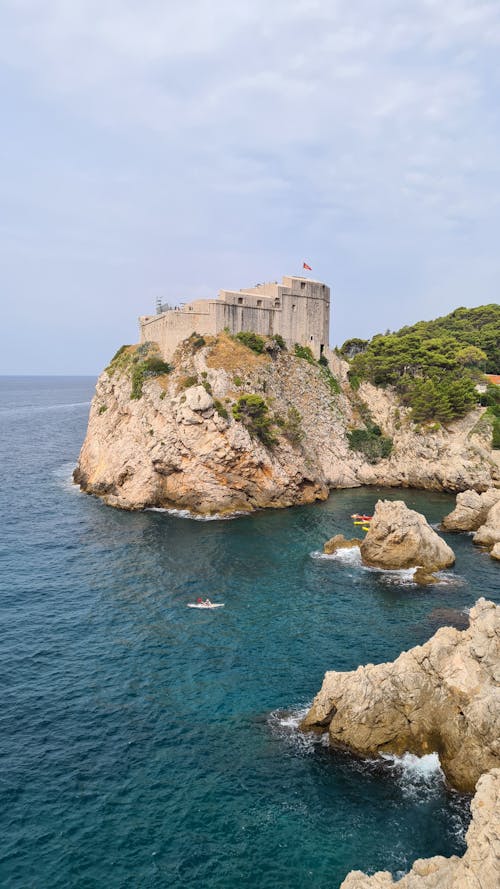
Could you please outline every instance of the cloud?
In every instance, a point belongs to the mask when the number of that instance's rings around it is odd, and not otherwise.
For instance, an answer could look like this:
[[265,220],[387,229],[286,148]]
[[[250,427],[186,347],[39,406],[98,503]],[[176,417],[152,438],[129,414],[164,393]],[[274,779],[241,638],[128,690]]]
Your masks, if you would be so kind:
[[[73,250],[88,258],[94,249],[118,264],[120,242],[129,257],[143,234],[155,248],[141,247],[148,261],[158,262],[155,228],[178,249],[190,242],[222,256],[226,268],[230,251],[243,273],[265,250],[284,261],[302,245],[322,252],[326,272],[336,272],[329,245],[336,244],[336,261],[352,262],[357,251],[374,270],[383,251],[399,252],[408,265],[434,249],[465,263],[463,232],[480,231],[486,244],[498,220],[500,122],[497,98],[499,87],[500,9],[497,0],[355,0],[217,0],[186,0],[181,4],[145,0],[4,0],[0,17],[0,60],[15,91],[2,153],[8,169],[0,194],[16,210],[5,224],[23,255],[29,255],[31,237],[43,253],[45,229],[64,243],[70,229]],[[30,172],[30,151],[19,151],[17,94],[42,110],[38,124],[30,104],[29,137],[46,146],[46,156],[37,174]],[[31,208],[31,229],[20,231],[21,204]],[[50,188],[52,206],[44,212]],[[52,144],[46,131],[54,126]]]

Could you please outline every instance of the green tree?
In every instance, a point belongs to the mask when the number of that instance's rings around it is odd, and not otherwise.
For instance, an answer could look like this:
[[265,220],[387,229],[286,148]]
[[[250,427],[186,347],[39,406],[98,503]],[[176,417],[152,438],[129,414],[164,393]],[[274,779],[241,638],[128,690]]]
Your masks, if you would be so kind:
[[259,438],[266,447],[271,447],[276,444],[277,440],[273,433],[273,423],[269,413],[268,405],[262,397],[256,394],[247,394],[240,397],[233,407],[233,415],[236,420],[243,423],[251,434]]

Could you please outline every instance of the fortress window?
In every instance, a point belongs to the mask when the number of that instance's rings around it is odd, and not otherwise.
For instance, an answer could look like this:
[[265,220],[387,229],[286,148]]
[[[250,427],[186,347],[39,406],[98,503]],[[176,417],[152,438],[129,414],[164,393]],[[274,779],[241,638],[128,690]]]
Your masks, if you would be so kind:
[[314,338],[311,334],[310,340],[313,341],[314,339]]
[[239,305],[243,304],[243,299],[242,297],[238,297],[238,303]]
[[262,305],[262,300],[258,299],[260,300],[257,300],[257,307],[261,307]]
[[305,282],[301,282],[300,285],[301,289],[305,289]]
[[274,302],[274,307],[276,308],[280,308],[280,301],[277,297]]
[[296,304],[292,304],[292,312],[295,312],[296,310]]

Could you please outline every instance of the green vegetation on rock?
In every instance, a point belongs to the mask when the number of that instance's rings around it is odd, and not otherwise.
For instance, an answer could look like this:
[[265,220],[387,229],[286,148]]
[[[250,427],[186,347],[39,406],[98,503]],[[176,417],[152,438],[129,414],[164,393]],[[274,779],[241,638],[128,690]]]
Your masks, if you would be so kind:
[[265,344],[264,338],[253,332],[246,331],[242,331],[237,333],[235,338],[244,345],[253,351],[258,354],[262,354]]
[[111,376],[117,372],[124,372],[130,375],[132,386],[130,399],[140,399],[142,396],[143,384],[146,379],[171,373],[173,367],[162,359],[157,344],[152,342],[146,342],[136,346],[124,345],[116,352],[107,369],[107,373]]
[[294,349],[294,355],[299,358],[306,360],[309,364],[316,365],[317,363],[315,359],[309,346],[303,346],[295,342]]
[[206,345],[206,341],[203,336],[195,332],[193,332],[189,337],[188,341],[193,351],[197,351],[205,345]]
[[411,408],[414,421],[423,422],[434,420],[446,422],[465,415],[478,400],[475,384],[484,372],[495,372],[500,364],[500,306],[493,304],[472,309],[459,308],[447,316],[428,322],[421,322],[393,333],[373,337],[371,341],[349,340],[342,347],[343,354],[353,356],[350,365],[349,379],[353,386],[364,379],[378,386],[393,385],[403,402]]
[[214,399],[213,405],[216,412],[224,419],[229,419],[229,414],[226,408],[219,399]]
[[341,390],[340,385],[338,381],[334,376],[329,368],[328,364],[320,366],[321,375],[325,382],[329,388],[331,393],[336,395],[340,394]]
[[240,397],[232,409],[234,418],[245,425],[251,435],[257,437],[265,446],[270,447],[276,444],[277,440],[273,433],[273,424],[266,401],[260,396],[256,394],[245,394]]
[[360,452],[364,455],[368,462],[373,464],[377,462],[381,459],[389,456],[392,450],[393,443],[391,438],[387,436],[383,436],[379,426],[371,424],[364,429],[355,429],[348,433],[349,448],[352,450]]
[[492,430],[492,445],[493,449],[500,449],[500,387],[495,385],[488,385],[486,392],[481,395],[480,400],[482,405],[488,407],[484,416],[491,422]]
[[302,425],[302,416],[298,410],[293,406],[290,406],[287,412],[287,417],[280,423],[284,436],[293,444],[299,444],[304,439],[305,435]]

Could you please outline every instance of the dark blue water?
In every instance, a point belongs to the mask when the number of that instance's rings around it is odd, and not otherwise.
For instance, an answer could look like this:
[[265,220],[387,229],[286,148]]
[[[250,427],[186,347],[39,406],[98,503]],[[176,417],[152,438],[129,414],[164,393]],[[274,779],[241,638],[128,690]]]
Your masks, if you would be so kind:
[[[75,490],[68,479],[84,435],[93,381],[87,378],[4,378],[0,380],[1,497],[0,786],[0,885],[16,889],[188,887],[223,889],[231,887],[337,887],[349,869],[405,871],[416,857],[462,852],[469,800],[448,790],[430,761],[410,767],[361,763],[298,736],[291,716],[313,698],[327,669],[351,669],[363,662],[386,660],[429,637],[444,618],[435,609],[464,609],[481,594],[497,600],[498,567],[464,536],[449,536],[458,560],[445,585],[419,589],[407,584],[405,576],[369,572],[356,565],[311,557],[335,531],[351,532],[350,513],[370,509],[382,492],[371,489],[336,492],[328,502],[301,509],[263,513],[233,521],[196,522],[159,513],[120,513]],[[437,494],[390,491],[436,521],[449,509],[453,498]],[[200,594],[227,603],[218,612],[200,612],[185,607]]]

